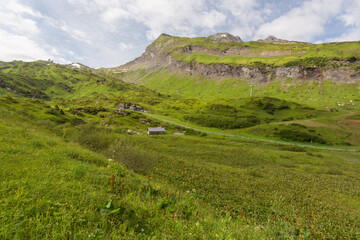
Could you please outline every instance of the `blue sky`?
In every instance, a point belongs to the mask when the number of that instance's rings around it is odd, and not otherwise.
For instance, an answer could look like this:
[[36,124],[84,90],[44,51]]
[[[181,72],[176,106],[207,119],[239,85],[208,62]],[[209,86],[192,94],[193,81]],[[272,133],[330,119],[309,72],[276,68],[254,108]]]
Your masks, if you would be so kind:
[[245,41],[255,40],[272,35],[284,39],[317,43],[333,41],[360,41],[360,0],[253,0],[119,0],[7,0],[0,2],[0,61],[22,60],[27,61],[51,59],[60,63],[80,62],[91,67],[111,67],[121,65],[141,55],[145,48],[162,33],[186,37],[207,36],[219,32],[227,32],[239,36]]

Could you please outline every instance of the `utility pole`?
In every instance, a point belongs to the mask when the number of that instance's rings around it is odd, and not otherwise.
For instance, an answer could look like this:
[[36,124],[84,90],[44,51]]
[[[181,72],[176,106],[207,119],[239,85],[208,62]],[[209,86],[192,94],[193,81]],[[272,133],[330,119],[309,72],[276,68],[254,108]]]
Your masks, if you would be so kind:
[[96,106],[98,102],[101,96],[100,95],[95,103]]
[[187,122],[185,127],[187,127],[188,124],[190,119],[192,116],[191,114]]

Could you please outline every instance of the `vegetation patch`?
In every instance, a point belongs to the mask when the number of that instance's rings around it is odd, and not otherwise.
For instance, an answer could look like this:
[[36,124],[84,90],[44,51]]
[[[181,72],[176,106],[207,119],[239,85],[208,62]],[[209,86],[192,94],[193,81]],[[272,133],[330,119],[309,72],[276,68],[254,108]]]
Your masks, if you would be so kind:
[[[237,81],[236,91],[231,91],[235,80],[225,81],[216,88],[205,78],[199,88],[189,85],[192,79],[171,76],[161,71],[151,76],[153,87],[168,86],[175,94],[157,91],[123,82],[114,76],[83,67],[75,70],[69,66],[40,61],[33,63],[14,62],[0,64],[3,75],[13,78],[15,86],[32,86],[48,95],[49,99],[1,89],[0,106],[0,194],[0,239],[82,239],[86,238],[115,239],[121,237],[133,239],[358,239],[360,216],[357,198],[359,194],[359,152],[343,146],[348,134],[356,131],[352,126],[340,125],[342,120],[354,115],[357,95],[345,87],[324,81],[323,88],[327,95],[324,101],[343,94],[349,105],[330,111],[319,110],[319,105],[306,106],[293,95],[290,78],[283,87],[280,83],[261,90],[261,85],[253,87],[255,96],[249,97],[249,84]],[[140,105],[150,112],[119,111],[118,103],[130,103]],[[146,128],[163,126],[168,134],[160,136],[147,136]],[[328,150],[326,145],[316,149],[305,147],[313,144],[338,144],[343,151],[334,148]],[[314,89],[319,83],[302,83],[301,89]],[[226,45],[205,42],[211,47],[221,49]],[[335,122],[342,129],[336,130],[325,127]],[[185,94],[207,96],[186,99]],[[156,74],[163,74],[163,78],[155,82]],[[293,145],[283,145],[278,141],[290,141]],[[189,91],[177,91],[181,85]],[[306,99],[314,92],[303,93]],[[149,76],[144,70],[138,75]],[[251,43],[242,46],[251,49]],[[226,97],[220,97],[219,88]],[[187,39],[177,39],[183,44]]]

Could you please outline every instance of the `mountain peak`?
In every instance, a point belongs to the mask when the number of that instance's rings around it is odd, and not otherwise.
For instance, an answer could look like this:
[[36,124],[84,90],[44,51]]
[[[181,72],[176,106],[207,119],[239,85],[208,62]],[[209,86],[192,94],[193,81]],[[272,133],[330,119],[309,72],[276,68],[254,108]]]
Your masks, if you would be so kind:
[[160,33],[160,36],[171,37],[172,37],[172,36],[166,33],[162,33],[161,35]]
[[263,40],[266,42],[277,42],[282,40],[280,39],[279,39],[272,35],[270,35],[265,39]]
[[291,41],[282,39],[280,39],[272,35],[269,35],[267,38],[263,39],[259,39],[258,41],[268,43],[286,44],[293,44],[297,43],[295,41]]
[[243,42],[239,36],[235,36],[225,32],[221,33],[219,33],[209,36],[208,38],[214,41],[221,42],[234,42],[239,43]]

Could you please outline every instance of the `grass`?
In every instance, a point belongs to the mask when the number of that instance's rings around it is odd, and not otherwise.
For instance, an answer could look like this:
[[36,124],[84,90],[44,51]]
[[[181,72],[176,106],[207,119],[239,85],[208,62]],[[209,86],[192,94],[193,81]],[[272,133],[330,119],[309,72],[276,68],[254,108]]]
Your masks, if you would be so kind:
[[[275,218],[306,221],[313,213],[318,225],[317,231],[330,239],[332,234],[346,238],[358,231],[359,226],[355,227],[359,209],[356,204],[339,202],[336,196],[345,194],[358,202],[356,184],[358,184],[357,174],[359,170],[358,160],[352,163],[346,161],[352,159],[359,159],[359,153],[346,154],[342,153],[331,153],[326,151],[262,143],[262,144],[216,138],[196,138],[190,137],[184,138],[168,136],[156,138],[156,142],[150,140],[138,139],[139,142],[144,142],[142,146],[150,151],[156,151],[159,159],[153,171],[154,176],[175,185],[184,190],[196,189],[196,195],[205,201],[219,208],[231,206],[235,208],[242,209],[259,221],[265,222]],[[333,221],[338,222],[335,226],[329,223]]]
[[[165,95],[178,96],[178,94],[183,98],[190,98],[203,100],[231,98],[250,97],[250,85],[254,85],[253,90],[253,96],[260,97],[274,97],[284,100],[305,103],[309,106],[321,109],[341,109],[350,110],[359,108],[360,100],[358,94],[359,83],[353,83],[343,84],[334,82],[330,80],[323,81],[321,84],[317,81],[300,81],[289,79],[285,81],[275,80],[269,83],[264,84],[258,83],[251,83],[245,80],[237,79],[210,79],[199,77],[190,77],[177,74],[173,74],[165,70],[157,70],[141,80],[143,86],[157,91]],[[132,78],[124,78],[128,81],[135,81],[136,77]]]
[[[285,97],[271,98],[265,95],[248,98],[239,96],[231,97],[232,92],[220,82],[216,83],[228,94],[226,98],[209,97],[216,89],[206,88],[208,97],[184,99],[183,95],[196,93],[185,80],[184,86],[189,86],[189,92],[182,91],[179,98],[116,80],[111,76],[96,73],[86,68],[80,70],[45,62],[25,63],[0,63],[3,76],[13,79],[5,82],[19,88],[35,90],[28,97],[26,92],[1,90],[0,105],[0,194],[0,239],[82,239],[86,238],[111,239],[122,237],[129,239],[356,239],[360,236],[359,182],[360,156],[358,151],[351,152],[309,148],[305,146],[242,140],[203,134],[188,130],[186,135],[178,136],[171,133],[184,131],[185,127],[175,126],[160,119],[166,119],[205,131],[267,138],[300,141],[323,139],[328,144],[345,145],[352,130],[355,134],[358,115],[356,94],[341,85],[324,83],[335,97],[339,86],[347,97],[352,98],[351,106],[336,106],[330,111],[319,110],[319,105],[308,106],[298,103],[304,96]],[[124,116],[113,111],[118,103],[140,104],[155,115],[126,111]],[[143,79],[155,82],[156,76],[163,76],[167,85],[171,79],[180,83],[184,78],[159,71]],[[146,136],[146,127],[164,126],[169,134],[164,136]],[[230,123],[245,119],[257,119],[256,126],[233,129]],[[40,88],[49,98],[44,99],[31,95]],[[209,80],[197,79],[215,87]],[[52,81],[44,81],[47,74]],[[331,130],[334,124],[340,129]],[[302,134],[294,134],[295,129]]]
[[68,142],[50,132],[28,122],[15,118],[11,121],[0,118],[0,162],[1,166],[0,173],[1,181],[0,190],[2,197],[0,201],[1,210],[0,227],[0,239],[7,239],[89,239],[112,239],[121,236],[128,238],[144,239],[153,238],[207,238],[214,236],[222,238],[254,237],[262,235],[253,229],[256,225],[250,224],[247,232],[239,231],[245,222],[234,221],[231,217],[223,217],[217,210],[195,198],[193,194],[187,194],[159,181],[146,179],[127,170],[121,164],[110,162],[104,155],[88,150],[73,142]]
[[[12,103],[3,106],[0,125],[1,143],[1,172],[2,212],[0,234],[4,239],[13,238],[109,238],[121,235],[131,238],[179,237],[186,238],[193,236],[201,238],[263,238],[312,236],[318,238],[326,237],[354,238],[359,230],[358,221],[359,211],[357,199],[358,189],[351,187],[358,185],[359,153],[330,152],[303,148],[270,144],[258,144],[236,140],[208,137],[167,136],[155,137],[116,135],[121,145],[128,144],[126,154],[136,156],[138,151],[133,149],[141,149],[149,155],[157,156],[146,174],[152,175],[151,188],[147,179],[128,171],[120,165],[109,162],[106,153],[75,138],[65,138],[25,120],[22,116],[7,114],[11,106],[21,107],[21,99],[12,99]],[[115,142],[103,147],[111,152],[119,143]],[[33,108],[41,109],[41,104],[35,101]],[[99,134],[97,142],[108,141]],[[111,187],[111,176],[115,176],[114,188]],[[115,161],[124,157],[111,155]],[[170,197],[175,190],[177,196]],[[121,187],[126,183],[126,191]],[[83,147],[98,151],[93,152]]]
[[[227,98],[250,97],[250,86],[253,85],[253,96],[262,97],[274,97],[284,100],[306,103],[306,105],[320,109],[333,110],[337,109],[358,111],[360,100],[358,96],[359,83],[341,83],[335,82],[330,79],[324,81],[312,80],[277,79],[273,76],[269,82],[251,82],[244,79],[234,79],[222,77],[210,79],[197,75],[190,75],[186,73],[174,73],[162,68],[147,70],[140,66],[140,69],[132,69],[129,73],[113,74],[126,81],[135,82],[165,95],[204,100]],[[358,74],[360,50],[357,42],[313,44],[294,42],[277,44],[260,42],[232,43],[234,42],[224,43],[213,42],[207,38],[189,38],[171,37],[162,35],[149,47],[161,54],[170,54],[179,61],[196,62],[209,65],[218,64],[239,65],[264,68],[264,67],[301,66],[308,68],[335,69],[342,67],[350,68]],[[217,56],[214,52],[220,53],[230,48],[236,48],[246,52],[235,56]],[[270,53],[274,51],[283,52],[283,56],[269,57],[263,57],[260,53]],[[182,50],[190,45],[195,49],[191,52]]]
[[[293,42],[276,44],[261,42],[253,42],[255,41],[241,43],[227,42],[222,43],[218,42],[213,42],[207,38],[186,38],[161,36],[150,46],[157,48],[161,45],[162,50],[173,55],[177,60],[182,61],[189,62],[193,61],[204,64],[218,64],[241,65],[253,66],[264,65],[277,67],[278,66],[302,65],[308,67],[330,67],[338,64],[327,60],[350,60],[355,57],[357,59],[360,55],[360,50],[358,46],[358,42],[328,43],[320,44],[311,44],[299,42]],[[211,51],[216,51],[220,52],[225,51],[231,47],[235,47],[239,49],[245,49],[247,52],[241,56],[216,56],[209,53],[201,53],[195,52],[188,54],[182,50],[187,46],[199,46]],[[291,52],[287,55],[274,57],[261,57],[261,52],[270,52],[275,51]]]

